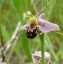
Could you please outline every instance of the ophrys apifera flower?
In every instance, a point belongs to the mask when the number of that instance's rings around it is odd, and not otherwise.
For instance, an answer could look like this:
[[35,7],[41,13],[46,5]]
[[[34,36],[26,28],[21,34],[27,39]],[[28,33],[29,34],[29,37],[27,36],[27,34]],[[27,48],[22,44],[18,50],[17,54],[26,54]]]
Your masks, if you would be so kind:
[[[40,64],[42,56],[41,55],[41,51],[34,51],[36,52],[32,54],[33,63],[36,64]],[[50,53],[48,52],[44,52],[44,58],[45,64],[49,64],[51,60],[50,57]]]
[[26,16],[27,17],[29,18],[29,23],[28,23],[25,25],[27,30],[27,38],[31,38],[31,39],[36,37],[37,33],[46,33],[52,31],[58,30],[59,32],[60,29],[58,25],[47,21],[44,19],[44,15],[46,14],[43,13],[38,16],[38,18],[37,18],[34,16],[33,16],[31,12],[27,11]]

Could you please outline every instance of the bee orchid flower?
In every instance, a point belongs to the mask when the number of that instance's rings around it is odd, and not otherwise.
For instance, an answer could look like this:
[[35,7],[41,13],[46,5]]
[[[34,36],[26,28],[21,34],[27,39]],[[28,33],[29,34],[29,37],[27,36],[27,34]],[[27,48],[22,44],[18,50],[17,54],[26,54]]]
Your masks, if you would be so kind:
[[[40,64],[42,56],[41,55],[41,51],[34,51],[36,52],[32,54],[33,63],[36,64]],[[51,60],[50,59],[50,53],[48,52],[44,52],[44,58],[45,64],[49,64]]]
[[43,13],[38,16],[38,18],[36,18],[36,17],[32,15],[32,13],[28,11],[26,16],[29,17],[29,23],[25,25],[25,26],[27,30],[27,37],[30,38],[35,38],[38,32],[42,33],[46,33],[52,31],[58,30],[59,32],[60,29],[58,25],[50,22],[46,21],[44,17],[45,17],[45,14]]

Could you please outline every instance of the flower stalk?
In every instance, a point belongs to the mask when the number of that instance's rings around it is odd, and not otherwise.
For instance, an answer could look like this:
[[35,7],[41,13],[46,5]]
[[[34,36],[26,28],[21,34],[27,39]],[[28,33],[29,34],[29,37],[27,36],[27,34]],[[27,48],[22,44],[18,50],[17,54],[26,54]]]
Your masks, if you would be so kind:
[[41,47],[41,53],[42,59],[41,60],[41,64],[44,64],[44,33],[41,35],[40,35]]

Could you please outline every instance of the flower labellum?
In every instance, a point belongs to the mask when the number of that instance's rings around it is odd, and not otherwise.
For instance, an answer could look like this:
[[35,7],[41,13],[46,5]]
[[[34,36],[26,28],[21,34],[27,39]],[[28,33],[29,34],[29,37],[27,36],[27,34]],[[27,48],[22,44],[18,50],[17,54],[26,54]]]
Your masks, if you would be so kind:
[[37,33],[37,26],[35,29],[28,31],[27,29],[27,38],[28,38],[32,39],[36,37]]

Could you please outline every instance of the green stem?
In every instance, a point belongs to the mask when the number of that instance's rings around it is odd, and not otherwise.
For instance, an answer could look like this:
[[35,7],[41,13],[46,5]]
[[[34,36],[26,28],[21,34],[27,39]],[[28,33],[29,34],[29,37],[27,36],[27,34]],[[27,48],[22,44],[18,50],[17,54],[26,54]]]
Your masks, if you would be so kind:
[[[0,34],[1,34],[0,38],[2,47],[4,46],[3,37],[2,36],[1,29],[1,25],[0,27]],[[2,50],[2,61],[3,63],[5,59],[4,52],[3,54],[4,50]]]
[[41,35],[40,35],[41,47],[41,51],[42,59],[42,63],[40,64],[44,64],[44,34],[43,34]]

